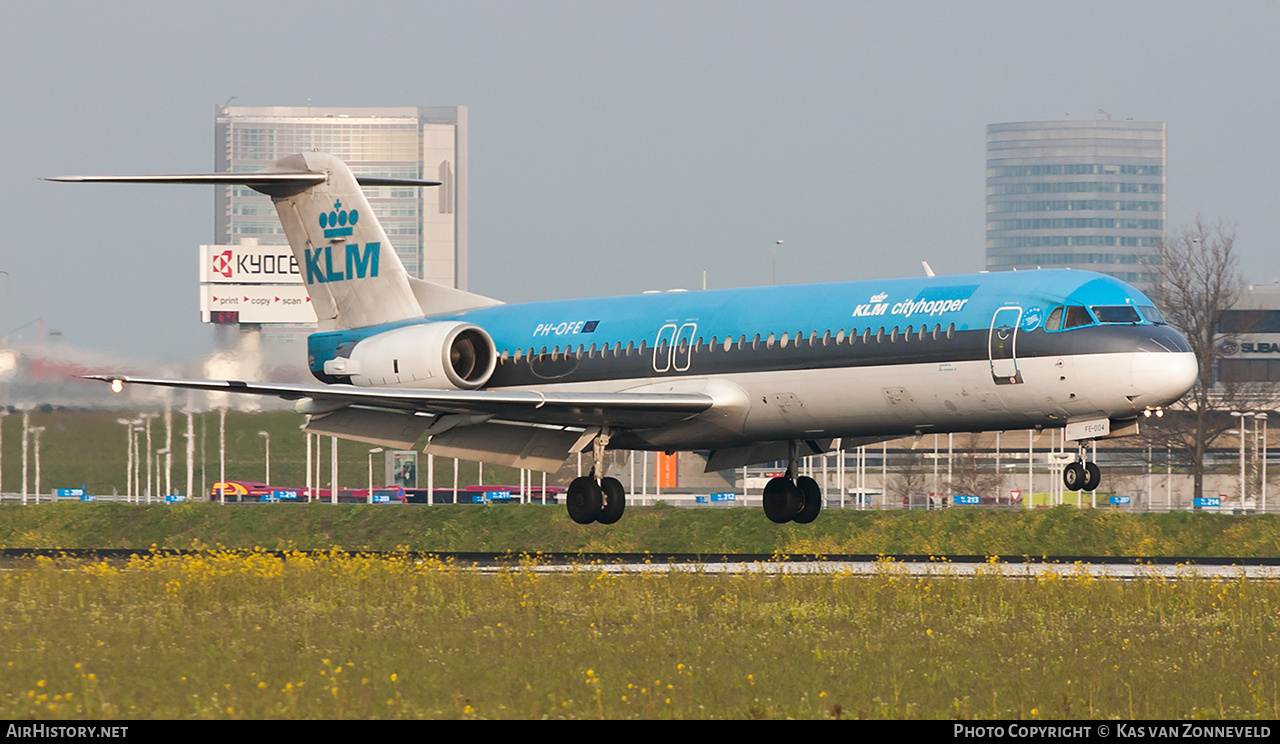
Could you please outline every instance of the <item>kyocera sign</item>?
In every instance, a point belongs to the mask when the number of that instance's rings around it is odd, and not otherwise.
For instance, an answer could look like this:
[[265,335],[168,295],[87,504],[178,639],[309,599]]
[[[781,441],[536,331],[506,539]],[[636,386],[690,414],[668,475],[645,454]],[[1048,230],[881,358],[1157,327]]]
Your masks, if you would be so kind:
[[317,319],[305,287],[301,285],[241,285],[207,284],[201,286],[201,310],[203,322],[222,322],[226,313],[237,312],[236,323],[279,323],[300,324],[315,323]]
[[303,279],[302,272],[289,246],[238,245],[234,246],[200,245],[200,282],[205,283],[242,284],[288,284],[301,283]]

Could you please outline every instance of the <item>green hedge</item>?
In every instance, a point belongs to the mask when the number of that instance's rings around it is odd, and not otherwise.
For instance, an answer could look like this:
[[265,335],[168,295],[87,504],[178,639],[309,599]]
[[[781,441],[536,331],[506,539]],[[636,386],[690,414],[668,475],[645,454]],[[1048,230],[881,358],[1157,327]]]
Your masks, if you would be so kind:
[[1187,512],[1134,514],[1069,507],[1021,512],[964,509],[888,512],[826,511],[812,525],[773,525],[758,508],[719,508],[632,507],[617,525],[578,525],[569,520],[562,506],[518,505],[460,505],[434,506],[294,504],[227,505],[191,503],[172,506],[74,502],[33,506],[0,506],[0,548],[122,548],[218,546],[241,548],[326,548],[394,550],[557,552],[575,551],[739,553],[1060,555],[1180,557],[1280,557],[1280,517],[1268,515],[1241,516]]

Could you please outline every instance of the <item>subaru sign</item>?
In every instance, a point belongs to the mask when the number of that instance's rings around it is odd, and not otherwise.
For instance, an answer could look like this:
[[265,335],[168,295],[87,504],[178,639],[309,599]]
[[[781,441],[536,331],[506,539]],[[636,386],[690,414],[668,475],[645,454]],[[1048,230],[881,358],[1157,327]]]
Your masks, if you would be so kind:
[[56,489],[55,493],[58,498],[71,498],[82,499],[86,494],[86,490],[82,487],[78,488],[62,488]]
[[982,499],[977,495],[954,495],[954,503],[958,505],[980,505]]
[[1109,496],[1109,502],[1113,505],[1126,505],[1131,503],[1131,497],[1125,496]]
[[1221,497],[1196,497],[1194,500],[1194,507],[1217,507],[1221,506]]

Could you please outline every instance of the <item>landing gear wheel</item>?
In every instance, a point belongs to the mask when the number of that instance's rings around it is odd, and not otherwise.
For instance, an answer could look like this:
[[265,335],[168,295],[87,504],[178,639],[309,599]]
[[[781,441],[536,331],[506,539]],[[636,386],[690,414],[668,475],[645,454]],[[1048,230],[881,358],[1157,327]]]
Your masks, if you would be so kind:
[[1084,464],[1084,476],[1081,488],[1085,491],[1092,492],[1096,490],[1100,483],[1101,475],[1100,470],[1096,464],[1092,462],[1088,462]]
[[814,479],[806,476],[796,478],[796,486],[802,495],[802,504],[793,518],[796,523],[807,524],[813,522],[820,512],[822,505],[822,497],[820,488]]
[[769,480],[765,487],[763,495],[763,504],[766,515],[772,522],[780,524],[790,521],[798,514],[804,502],[804,497],[798,487],[787,477],[776,477]]
[[599,487],[603,494],[603,506],[595,520],[601,524],[612,524],[616,522],[622,517],[625,507],[625,491],[621,482],[614,478],[606,477],[600,480]]
[[1082,464],[1077,462],[1066,465],[1063,472],[1063,481],[1066,489],[1072,491],[1077,491],[1082,490],[1082,485],[1086,478],[1086,471]]
[[597,520],[601,513],[603,506],[603,493],[599,484],[592,477],[577,477],[570,483],[566,492],[566,503],[569,515],[573,521],[579,524],[589,524]]

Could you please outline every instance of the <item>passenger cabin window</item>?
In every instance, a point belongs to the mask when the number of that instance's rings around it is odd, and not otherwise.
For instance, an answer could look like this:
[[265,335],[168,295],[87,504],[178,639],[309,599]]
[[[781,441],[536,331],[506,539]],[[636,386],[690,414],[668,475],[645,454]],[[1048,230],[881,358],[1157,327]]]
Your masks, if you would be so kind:
[[1100,323],[1141,323],[1141,317],[1135,307],[1127,305],[1119,305],[1117,306],[1092,306],[1091,310]]

